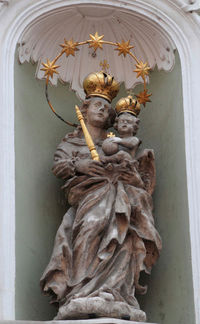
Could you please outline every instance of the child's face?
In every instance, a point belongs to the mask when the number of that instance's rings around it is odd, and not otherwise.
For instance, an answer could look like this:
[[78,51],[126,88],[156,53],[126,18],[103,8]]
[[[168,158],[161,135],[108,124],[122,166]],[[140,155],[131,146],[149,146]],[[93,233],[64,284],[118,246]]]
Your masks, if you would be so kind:
[[131,136],[136,134],[139,126],[139,119],[138,119],[133,115],[129,113],[123,113],[119,115],[117,125],[117,129],[120,135],[129,135]]

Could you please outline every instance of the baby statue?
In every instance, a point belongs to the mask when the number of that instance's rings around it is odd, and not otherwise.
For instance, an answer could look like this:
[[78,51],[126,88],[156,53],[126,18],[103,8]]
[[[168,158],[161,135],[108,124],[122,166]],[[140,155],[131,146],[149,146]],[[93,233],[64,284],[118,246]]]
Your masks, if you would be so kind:
[[118,131],[119,137],[112,134],[108,134],[108,138],[104,141],[102,145],[102,149],[106,156],[102,158],[102,162],[108,162],[119,163],[123,161],[133,161],[138,148],[141,143],[141,141],[135,136],[137,132],[139,125],[139,120],[136,116],[140,109],[140,104],[136,100],[131,97],[133,96],[128,96],[127,98],[122,98],[117,102],[116,107],[117,118],[115,119],[114,128]]

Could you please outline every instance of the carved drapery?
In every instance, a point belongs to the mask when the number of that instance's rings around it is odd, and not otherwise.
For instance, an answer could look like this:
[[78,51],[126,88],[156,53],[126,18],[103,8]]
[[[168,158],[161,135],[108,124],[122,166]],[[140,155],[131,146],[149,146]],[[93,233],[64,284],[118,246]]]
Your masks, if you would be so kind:
[[[200,221],[199,216],[200,202],[199,181],[200,177],[199,168],[200,160],[199,137],[199,86],[200,82],[199,69],[200,33],[199,29],[200,23],[198,14],[199,6],[197,0],[192,4],[185,0],[164,0],[160,1],[150,0],[131,1],[101,0],[86,1],[92,4],[102,4],[137,12],[157,24],[157,29],[167,34],[169,38],[173,40],[179,52],[182,69],[183,98],[185,129],[185,146],[187,166],[187,176],[189,211],[189,230],[191,242],[193,279],[196,319],[196,323],[200,324],[200,301],[199,297],[200,283],[199,277],[200,259],[198,248],[200,244]],[[0,40],[1,49],[0,54],[0,67],[1,71],[0,82],[0,106],[1,110],[0,133],[0,150],[1,154],[0,169],[0,180],[1,186],[4,190],[0,196],[1,214],[0,238],[1,252],[0,299],[0,319],[14,319],[15,279],[15,196],[14,165],[15,161],[14,154],[14,81],[13,64],[16,46],[20,36],[30,25],[34,25],[41,14],[61,8],[66,6],[66,0],[51,0],[39,1],[32,0],[20,1],[10,2],[9,6],[2,5],[0,9],[0,25],[1,29]],[[67,5],[77,5],[83,1],[69,0]]]

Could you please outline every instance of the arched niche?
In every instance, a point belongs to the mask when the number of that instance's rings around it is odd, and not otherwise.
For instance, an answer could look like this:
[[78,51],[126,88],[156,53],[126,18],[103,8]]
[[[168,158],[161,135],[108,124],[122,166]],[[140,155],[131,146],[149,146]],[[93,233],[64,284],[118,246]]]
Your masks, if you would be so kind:
[[[199,301],[198,297],[199,283],[199,257],[197,247],[199,244],[199,224],[198,213],[199,209],[198,188],[198,181],[199,175],[198,166],[200,158],[200,154],[198,146],[199,123],[199,114],[197,109],[197,105],[199,100],[199,94],[198,90],[199,78],[197,71],[199,45],[198,36],[198,16],[194,13],[186,13],[191,8],[182,1],[177,1],[173,3],[170,1],[163,1],[155,4],[153,0],[133,2],[129,1],[101,1],[104,5],[108,5],[125,8],[127,10],[138,12],[150,20],[156,21],[159,28],[167,33],[174,42],[178,50],[180,57],[182,80],[183,102],[183,111],[182,120],[184,124],[185,140],[182,144],[185,150],[186,172],[185,178],[187,185],[188,207],[188,224],[189,240],[191,244],[191,285],[193,285],[192,296],[188,297],[195,301],[195,309],[196,323],[199,323]],[[5,319],[10,319],[14,318],[15,309],[14,305],[15,285],[15,196],[15,182],[14,125],[14,81],[13,77],[14,65],[14,56],[17,42],[20,36],[27,26],[43,13],[57,8],[61,8],[66,5],[66,1],[58,1],[56,4],[52,1],[44,1],[42,4],[34,1],[30,1],[25,4],[21,1],[10,4],[9,11],[3,8],[1,19],[1,24],[3,31],[1,38],[2,49],[1,56],[1,67],[2,72],[0,82],[2,94],[1,99],[2,114],[1,129],[1,151],[2,155],[0,179],[4,189],[1,196],[2,215],[1,238],[1,260],[3,272],[1,278],[1,317]],[[69,1],[67,5],[76,5],[79,1]],[[100,4],[98,0],[85,3]],[[16,17],[16,8],[20,14]],[[6,237],[10,237],[9,243]]]
[[[60,188],[62,182],[55,178],[51,172],[52,159],[56,146],[64,135],[72,129],[59,121],[50,111],[45,101],[43,82],[33,78],[35,71],[35,65],[26,64],[21,66],[15,61],[15,134],[16,196],[16,284],[15,288],[16,296],[15,303],[16,319],[51,320],[56,310],[48,302],[47,297],[42,296],[39,287],[39,279],[49,260],[52,250],[56,230],[67,207]],[[188,205],[185,154],[184,127],[180,60],[176,54],[176,62],[174,70],[170,73],[155,71],[151,73],[150,89],[153,94],[152,101],[142,112],[139,135],[142,140],[144,148],[153,148],[156,154],[157,176],[157,184],[154,196],[154,210],[156,225],[163,239],[163,250],[159,261],[152,271],[152,276],[143,278],[149,289],[146,296],[139,296],[141,306],[147,313],[149,322],[163,323],[167,324],[181,320],[183,324],[194,320],[194,308],[193,291],[190,279],[192,274],[191,263],[191,250],[189,234]],[[59,111],[69,120],[76,121],[74,105],[79,103],[75,93],[69,90],[68,86],[59,84],[56,88],[50,88],[52,99]],[[126,91],[123,84],[118,98],[125,95]]]

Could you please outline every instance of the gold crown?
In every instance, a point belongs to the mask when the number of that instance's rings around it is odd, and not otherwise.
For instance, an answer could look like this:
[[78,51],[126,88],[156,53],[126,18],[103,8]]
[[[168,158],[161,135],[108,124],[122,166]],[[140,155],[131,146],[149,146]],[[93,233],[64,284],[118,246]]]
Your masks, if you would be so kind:
[[122,114],[120,113],[127,112],[133,114],[135,116],[137,116],[140,112],[140,103],[135,99],[131,96],[130,95],[124,98],[121,98],[116,104],[115,110],[116,110],[117,115]]
[[84,79],[83,83],[83,87],[86,94],[86,98],[93,97],[91,96],[96,96],[104,98],[110,102],[110,104],[113,99],[117,95],[119,91],[120,85],[117,81],[114,80],[114,77],[104,72],[97,72],[95,73],[91,73]]

